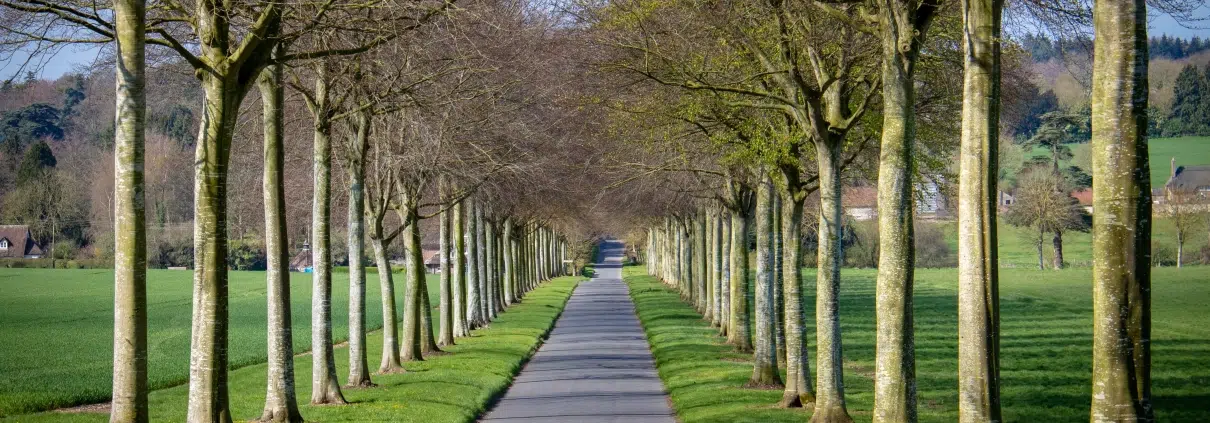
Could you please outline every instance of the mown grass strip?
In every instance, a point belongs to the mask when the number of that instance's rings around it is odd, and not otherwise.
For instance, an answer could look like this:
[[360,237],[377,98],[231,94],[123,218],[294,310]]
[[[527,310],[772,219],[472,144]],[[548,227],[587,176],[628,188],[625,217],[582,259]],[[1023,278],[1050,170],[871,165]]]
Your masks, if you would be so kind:
[[811,412],[800,409],[779,409],[774,406],[781,397],[781,390],[755,389],[742,388],[752,374],[751,354],[738,354],[718,336],[718,330],[712,327],[690,306],[681,300],[678,295],[653,277],[642,275],[628,267],[624,272],[637,313],[652,350],[659,374],[667,390],[679,419],[683,423],[714,422],[806,422]]
[[[488,327],[474,332],[471,337],[458,339],[458,345],[445,349],[450,354],[434,356],[423,362],[404,363],[408,373],[392,375],[374,375],[376,387],[344,390],[345,397],[352,404],[344,406],[302,406],[302,415],[309,421],[377,421],[437,423],[444,422],[470,422],[484,412],[487,405],[504,391],[526,361],[537,349],[562,311],[575,286],[583,278],[563,277],[548,282],[527,295],[522,302],[511,307]],[[235,421],[248,421],[260,417],[265,395],[265,364],[259,364],[230,372],[231,410]],[[150,400],[153,421],[184,421],[188,387],[183,385],[152,392]],[[11,421],[32,422],[98,422],[107,420],[108,414],[47,412],[10,417]],[[310,397],[311,358],[301,354],[295,360],[298,399],[305,404]],[[376,365],[381,349],[381,331],[369,336],[370,365]],[[343,380],[348,368],[346,348],[336,350],[338,376]]]

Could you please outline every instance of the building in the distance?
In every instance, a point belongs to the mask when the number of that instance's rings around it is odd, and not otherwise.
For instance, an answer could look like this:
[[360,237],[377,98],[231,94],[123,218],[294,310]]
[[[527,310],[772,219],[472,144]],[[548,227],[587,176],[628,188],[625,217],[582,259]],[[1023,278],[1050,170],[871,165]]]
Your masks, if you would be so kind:
[[41,258],[44,254],[43,250],[32,237],[27,225],[0,225],[0,258],[33,259]]

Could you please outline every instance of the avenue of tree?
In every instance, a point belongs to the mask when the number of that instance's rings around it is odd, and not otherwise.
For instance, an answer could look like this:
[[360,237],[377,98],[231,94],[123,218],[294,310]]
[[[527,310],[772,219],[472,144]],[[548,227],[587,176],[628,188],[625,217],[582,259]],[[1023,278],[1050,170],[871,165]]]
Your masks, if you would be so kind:
[[[1030,94],[1019,49],[1005,40],[1005,12],[1058,33],[1092,30],[1094,39],[1090,117],[1094,304],[1092,422],[1154,421],[1150,389],[1150,306],[1151,190],[1148,157],[1147,3],[1143,0],[1043,1],[959,0],[697,2],[684,0],[567,1],[548,9],[522,1],[386,0],[183,2],[172,0],[0,0],[0,49],[48,52],[71,44],[112,45],[116,77],[113,143],[114,376],[111,422],[147,422],[147,190],[148,67],[164,63],[190,72],[203,97],[192,148],[192,240],[193,301],[188,413],[190,422],[229,422],[227,277],[232,254],[233,198],[249,188],[230,183],[243,162],[259,173],[264,255],[268,318],[267,396],[261,420],[300,422],[291,327],[291,306],[291,250],[303,240],[310,249],[312,404],[345,404],[344,389],[374,388],[366,331],[366,283],[376,273],[382,294],[384,342],[377,373],[396,373],[487,325],[547,278],[578,273],[599,233],[627,234],[630,253],[704,315],[737,351],[754,355],[749,387],[785,389],[778,406],[813,408],[812,422],[848,422],[839,302],[847,233],[843,204],[846,180],[861,179],[876,189],[876,358],[873,421],[917,421],[913,303],[918,186],[948,179],[956,185],[958,232],[959,408],[961,422],[1001,421],[997,215],[1001,137]],[[1035,170],[1039,214],[1007,218],[1038,230],[1038,243],[1078,226],[1064,191],[1059,138],[1048,139],[1044,121],[1029,145],[1052,146],[1053,169]],[[306,223],[291,218],[288,151],[302,141],[309,169]],[[349,315],[334,315],[331,302],[338,233],[347,236]],[[437,306],[430,304],[423,249],[429,227],[441,265]],[[349,319],[349,375],[337,375],[332,319]],[[804,307],[802,266],[817,266],[814,309]],[[1154,8],[1184,19],[1200,2],[1175,0]],[[805,316],[814,311],[815,372],[811,370]],[[260,155],[235,150],[238,136],[259,138]],[[391,272],[393,250],[403,252],[403,274]]]

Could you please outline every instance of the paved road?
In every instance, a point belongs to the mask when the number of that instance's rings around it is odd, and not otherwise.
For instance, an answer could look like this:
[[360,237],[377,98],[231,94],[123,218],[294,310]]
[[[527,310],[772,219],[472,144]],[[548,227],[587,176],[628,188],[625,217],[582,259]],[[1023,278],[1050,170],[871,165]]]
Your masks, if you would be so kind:
[[602,246],[603,263],[597,265],[597,277],[577,287],[548,339],[522,371],[499,403],[482,421],[487,422],[601,422],[676,423],[663,386],[655,370],[653,357],[634,311],[627,287],[621,280],[621,264],[624,248],[620,242],[610,241]]

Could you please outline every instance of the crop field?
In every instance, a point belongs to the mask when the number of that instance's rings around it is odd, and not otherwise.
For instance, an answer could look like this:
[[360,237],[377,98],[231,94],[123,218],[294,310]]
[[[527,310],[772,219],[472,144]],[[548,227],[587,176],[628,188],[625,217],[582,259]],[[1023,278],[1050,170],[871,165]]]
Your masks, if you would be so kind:
[[[1005,422],[1087,421],[1090,401],[1092,311],[1090,269],[1046,270],[1004,269],[1001,274],[1001,370],[1002,401]],[[659,369],[681,422],[800,422],[809,419],[809,410],[788,410],[772,407],[781,397],[781,390],[742,389],[752,372],[750,354],[736,354],[692,308],[639,267],[628,267],[625,274]],[[1154,269],[1153,303],[1153,390],[1158,422],[1210,422],[1210,336],[1206,305],[1210,303],[1210,266]],[[916,356],[919,413],[921,422],[957,422],[957,273],[955,269],[917,269],[914,301]],[[858,421],[869,421],[873,402],[874,350],[874,269],[842,269],[840,309],[844,353],[844,383],[850,414]],[[806,271],[807,337],[811,365],[815,366],[814,317],[814,271]]]
[[[111,270],[0,269],[0,339],[5,340],[0,345],[0,416],[106,401],[110,397],[112,360],[113,295]],[[150,387],[154,389],[181,384],[187,380],[190,340],[192,271],[148,270],[149,368]],[[266,305],[264,272],[230,272],[230,366],[234,369],[266,361]],[[298,354],[310,349],[311,274],[291,273],[293,347]],[[333,326],[335,339],[339,342],[347,338],[348,274],[336,271],[333,275]],[[381,304],[377,276],[372,273],[367,276],[367,325],[372,331],[381,328]],[[431,304],[436,307],[437,286],[435,274],[429,276]],[[397,304],[402,304],[402,277],[396,274]],[[371,363],[377,363],[379,349],[370,349]]]

